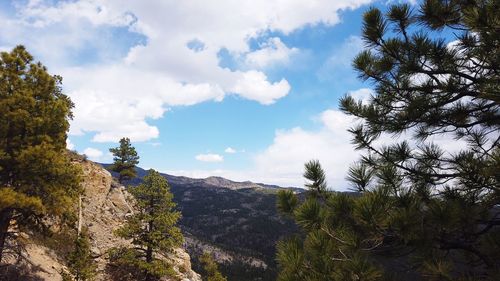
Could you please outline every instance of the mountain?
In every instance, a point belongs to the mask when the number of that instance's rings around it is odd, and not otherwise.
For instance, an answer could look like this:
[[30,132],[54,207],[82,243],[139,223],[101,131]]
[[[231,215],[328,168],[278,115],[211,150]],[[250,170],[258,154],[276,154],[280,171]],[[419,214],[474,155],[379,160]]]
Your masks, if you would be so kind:
[[[197,258],[204,250],[213,253],[217,261],[221,263],[221,271],[227,276],[229,281],[275,280],[277,271],[275,259],[275,247],[278,240],[298,232],[297,228],[291,220],[285,219],[277,213],[276,204],[276,193],[283,187],[247,181],[243,182],[232,181],[221,177],[211,177],[203,179],[198,179],[162,174],[168,180],[176,203],[183,216],[180,221],[180,225],[186,238],[186,247],[188,252],[193,258],[193,270],[199,270],[200,266]],[[139,184],[148,171],[137,167],[138,177],[126,184],[132,185]],[[300,194],[303,189],[290,187]],[[101,164],[106,168],[110,164]]]
[[[267,184],[261,183],[255,183],[250,181],[246,181],[240,182],[234,181],[221,177],[213,176],[205,178],[192,178],[181,176],[177,176],[164,173],[161,173],[168,181],[170,185],[187,186],[209,187],[224,188],[233,190],[248,189],[266,189],[277,190],[285,188],[293,190],[297,192],[302,192],[303,189],[295,187],[283,187],[276,185]],[[146,170],[137,166],[136,170],[137,174],[136,178],[130,181],[125,184],[136,185],[140,183],[142,178],[147,174],[147,170]],[[110,164],[99,163],[107,169],[112,165]]]
[[[97,275],[94,280],[98,281],[119,280],[129,280],[118,274],[116,268],[109,264],[107,252],[110,248],[130,244],[130,242],[115,236],[113,232],[123,224],[128,216],[135,211],[132,202],[131,197],[124,187],[115,182],[110,173],[101,166],[92,162],[84,160],[80,157],[74,157],[73,162],[81,166],[83,171],[82,184],[84,192],[81,205],[82,209],[80,220],[83,227],[87,229],[91,246],[91,250],[97,269]],[[72,248],[75,233],[57,232],[50,236],[44,236],[31,232],[22,231],[18,235],[19,239],[10,243],[19,243],[20,258],[18,259],[13,256],[9,256],[6,262],[0,266],[0,280],[57,281],[62,280],[61,271],[68,270],[63,262]],[[166,258],[171,262],[177,275],[175,278],[162,278],[163,281],[175,280],[192,281],[201,281],[201,277],[191,269],[190,257],[183,248],[179,248]],[[15,228],[11,231],[20,231]]]

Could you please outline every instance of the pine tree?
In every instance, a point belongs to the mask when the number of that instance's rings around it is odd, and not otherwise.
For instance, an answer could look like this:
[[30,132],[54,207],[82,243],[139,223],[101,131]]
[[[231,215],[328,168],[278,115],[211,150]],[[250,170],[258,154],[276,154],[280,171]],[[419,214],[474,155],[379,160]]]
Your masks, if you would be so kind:
[[213,258],[209,253],[205,252],[204,252],[202,256],[200,257],[200,261],[203,266],[203,270],[205,274],[204,281],[227,281],[227,278],[222,275],[219,271],[217,263],[215,262]]
[[[418,280],[498,280],[500,261],[500,146],[500,56],[499,39],[500,7],[498,1],[453,1],[425,0],[416,11],[408,5],[394,5],[384,14],[376,8],[369,9],[364,15],[363,38],[368,48],[358,55],[353,63],[361,78],[374,83],[374,92],[368,101],[357,101],[348,96],[341,99],[341,109],[346,113],[359,118],[362,124],[351,129],[355,148],[364,152],[359,162],[351,167],[347,176],[358,196],[327,192],[322,196],[311,196],[299,205],[295,194],[281,191],[279,209],[294,218],[304,231],[304,237],[298,237],[279,243],[280,280],[379,280],[412,278]],[[440,144],[439,138],[463,144],[458,152],[446,151]],[[322,182],[319,171],[306,171],[314,181]],[[397,136],[392,142],[380,144],[382,136]]]
[[143,180],[143,183],[130,189],[136,201],[136,205],[138,212],[127,219],[127,223],[116,232],[117,236],[127,239],[131,239],[133,248],[124,248],[115,250],[112,255],[115,263],[128,266],[139,270],[141,274],[138,278],[148,281],[154,280],[165,275],[172,274],[172,269],[165,260],[168,254],[172,252],[174,248],[182,245],[183,237],[181,231],[176,225],[181,216],[180,212],[174,210],[176,204],[172,201],[173,196],[170,192],[167,180],[154,170],[150,170]]
[[296,194],[290,190],[281,190],[278,194],[278,208],[282,214],[292,217],[302,229],[302,234],[280,241],[277,246],[277,258],[280,270],[278,280],[288,281],[317,280],[336,280],[340,281],[355,280],[382,280],[383,272],[368,259],[365,243],[373,241],[363,241],[363,235],[356,231],[361,231],[355,217],[349,213],[353,208],[354,198],[343,194],[337,194],[327,190],[326,185],[325,174],[318,161],[313,160],[305,164],[305,170],[304,177],[309,180],[307,196],[300,204]]
[[78,236],[75,240],[74,250],[69,254],[68,261],[68,266],[69,270],[73,277],[73,280],[78,281],[84,281],[91,280],[95,274],[96,267],[93,259],[91,255],[90,243],[88,235],[84,229]]
[[110,168],[110,170],[118,173],[119,177],[118,179],[120,183],[132,179],[136,176],[136,172],[135,167],[139,162],[139,157],[135,149],[131,144],[129,138],[123,138],[119,140],[120,146],[115,148],[111,148],[110,151],[114,156],[113,160],[114,162]]
[[0,52],[0,218],[0,262],[4,253],[11,223],[15,221],[17,226],[32,229],[48,221],[43,218],[51,217],[52,219],[68,217],[81,189],[79,182],[80,169],[71,164],[66,149],[66,140],[73,103],[62,91],[61,86],[62,77],[50,75],[42,64],[33,62],[33,57],[21,46],[17,46],[10,52]]

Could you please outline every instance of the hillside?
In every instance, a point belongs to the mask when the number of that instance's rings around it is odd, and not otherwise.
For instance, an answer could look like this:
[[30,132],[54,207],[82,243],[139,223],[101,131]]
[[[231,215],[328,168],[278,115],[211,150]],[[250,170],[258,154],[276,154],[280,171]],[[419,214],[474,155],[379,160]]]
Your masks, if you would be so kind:
[[[124,187],[115,182],[110,173],[97,164],[88,161],[76,160],[83,170],[84,174],[83,179],[84,195],[82,199],[82,226],[87,228],[90,238],[92,255],[97,265],[97,275],[95,280],[99,281],[110,280],[127,280],[125,276],[117,274],[116,268],[109,265],[107,257],[107,252],[110,248],[130,243],[113,235],[113,231],[123,224],[127,216],[134,212],[130,196]],[[22,232],[17,240],[23,244],[22,259],[17,260],[11,257],[7,260],[7,266],[3,267],[0,272],[1,280],[12,280],[55,281],[62,280],[60,272],[66,268],[63,261],[63,257],[72,243],[69,237],[57,234],[47,238],[42,238],[35,234]],[[179,248],[169,258],[177,274],[178,279],[161,279],[165,280],[201,281],[200,276],[191,269],[190,257],[184,250]]]
[[[275,245],[279,239],[297,232],[297,228],[292,221],[284,219],[277,213],[276,204],[276,191],[283,187],[246,181],[241,183],[218,177],[211,177],[204,179],[198,179],[162,174],[169,182],[174,199],[182,213],[180,224],[186,238],[188,252],[193,257],[197,256],[204,251],[212,252],[218,261],[222,263],[221,270],[230,281],[261,280],[276,280]],[[145,169],[137,168],[138,177],[127,184],[134,185],[140,183],[141,179],[146,173]],[[199,270],[198,261],[194,257],[193,262],[194,270]],[[294,188],[298,193],[303,190],[298,188]]]

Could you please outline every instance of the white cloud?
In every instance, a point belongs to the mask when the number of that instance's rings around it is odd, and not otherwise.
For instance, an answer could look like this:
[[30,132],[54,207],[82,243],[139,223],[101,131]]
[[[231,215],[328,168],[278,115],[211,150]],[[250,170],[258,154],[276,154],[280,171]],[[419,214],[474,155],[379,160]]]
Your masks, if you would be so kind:
[[299,127],[286,130],[277,131],[272,144],[255,158],[255,169],[266,175],[272,182],[287,185],[297,185],[302,186],[304,181],[302,178],[304,163],[312,159],[316,159],[320,161],[327,174],[327,179],[331,187],[338,190],[343,190],[347,189],[347,185],[344,179],[349,165],[358,158],[359,152],[355,151],[350,141],[352,136],[346,130],[355,124],[355,119],[337,110],[327,110],[320,114],[319,118],[322,123],[322,127],[316,131],[309,131]]
[[[130,0],[87,0],[58,2],[39,0],[16,3],[16,12],[7,16],[0,13],[0,45],[10,47],[20,43],[25,45],[42,61],[49,66],[49,71],[64,76],[64,87],[76,104],[71,134],[93,133],[93,140],[103,142],[116,141],[123,136],[128,136],[134,141],[144,141],[158,137],[160,131],[147,120],[162,118],[166,108],[170,106],[189,105],[211,100],[220,101],[229,94],[268,105],[289,94],[290,86],[286,78],[271,81],[264,72],[255,70],[277,62],[285,62],[297,49],[285,45],[277,38],[271,38],[256,50],[250,50],[250,39],[260,37],[266,39],[271,32],[289,33],[305,26],[318,24],[333,25],[339,22],[338,11],[356,8],[372,0],[309,1],[295,0],[285,1],[247,0],[242,1],[222,0],[215,4],[209,1],[170,1],[160,0],[147,2]],[[236,57],[246,57],[255,69],[232,70],[220,66],[219,52],[224,48]],[[127,43],[111,38],[117,28],[144,36],[145,40]],[[201,48],[189,48],[188,43],[196,41]]]
[[[115,142],[125,135],[135,142],[148,140],[159,137],[159,130],[154,126],[149,125],[145,120],[161,118],[167,110],[166,105],[187,105],[210,99],[220,100],[223,94],[220,89],[207,84],[189,85],[183,85],[166,78],[152,74],[148,75],[132,69],[116,67],[103,68],[86,71],[79,68],[69,68],[64,71],[70,83],[80,90],[70,91],[69,95],[76,105],[74,112],[75,117],[70,130],[70,134],[80,134],[91,131],[96,131],[92,141],[103,142]],[[101,79],[106,79],[107,83],[100,83]],[[139,81],[133,77],[139,77],[143,80]]]
[[233,154],[237,152],[236,150],[230,147],[228,147],[223,151],[226,153]]
[[105,154],[101,151],[101,150],[89,147],[82,152],[91,160],[94,161],[100,161],[102,156]]
[[206,154],[200,154],[195,156],[195,159],[199,161],[206,162],[223,162],[224,159],[223,156],[222,156],[218,154],[213,154],[210,153]]
[[289,63],[291,57],[300,51],[296,48],[288,48],[278,37],[270,38],[256,50],[247,54],[245,58],[245,61],[247,65],[259,68],[264,68],[274,64],[283,64],[285,65]]
[[258,101],[263,104],[268,105],[274,103],[278,99],[283,97],[287,95],[290,89],[289,83],[284,79],[278,82],[270,83],[267,79],[266,75],[261,72],[252,70],[241,74],[243,75],[237,80],[235,85],[231,88],[233,93],[237,93],[241,96],[248,99],[253,99]]
[[73,144],[69,138],[67,138],[66,141],[66,148],[69,150],[73,150],[75,149],[75,145]]
[[36,0],[30,0],[27,4],[26,8],[20,10],[21,17],[34,26],[38,28],[45,27],[52,24],[73,22],[80,19],[84,19],[94,25],[104,25],[119,26],[128,25],[134,22],[134,15],[127,13],[122,13],[112,9],[108,9],[105,5],[100,5],[99,1],[92,0],[69,2],[57,2],[53,6],[44,1]]
[[370,100],[371,96],[375,93],[374,92],[372,89],[368,88],[362,88],[354,91],[350,91],[348,94],[356,100],[358,100],[362,101],[363,104],[367,104]]
[[[345,179],[349,166],[360,158],[362,151],[356,151],[351,141],[353,136],[347,131],[362,121],[335,109],[330,109],[321,113],[318,119],[322,125],[319,130],[308,130],[298,127],[287,130],[277,130],[273,143],[266,149],[255,157],[255,166],[253,171],[254,179],[268,180],[272,183],[286,185],[303,186],[304,181],[302,177],[304,167],[304,163],[312,159],[318,159],[326,173],[327,179],[330,187],[336,190],[345,190],[349,188],[349,184]],[[426,143],[432,142],[438,145],[448,154],[455,153],[466,147],[465,141],[456,141],[451,134],[429,138]],[[421,144],[411,140],[411,131],[395,136],[382,134],[374,144],[377,146],[386,145],[408,139],[411,148]],[[367,91],[353,91],[358,93]]]

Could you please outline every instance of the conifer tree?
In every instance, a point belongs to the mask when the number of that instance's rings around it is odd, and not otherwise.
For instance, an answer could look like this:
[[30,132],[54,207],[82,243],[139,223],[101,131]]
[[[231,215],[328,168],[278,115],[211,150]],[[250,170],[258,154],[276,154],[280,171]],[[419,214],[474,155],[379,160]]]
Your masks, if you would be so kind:
[[200,258],[200,261],[203,266],[203,270],[205,274],[204,281],[227,281],[227,278],[222,275],[219,271],[217,263],[215,262],[213,258],[208,252],[204,252]]
[[288,281],[317,280],[347,281],[352,280],[382,280],[383,272],[369,261],[365,243],[371,241],[364,241],[363,233],[357,233],[359,225],[356,217],[349,213],[354,207],[355,199],[342,193],[337,194],[327,190],[324,171],[318,161],[314,160],[305,164],[305,170],[304,177],[309,181],[307,195],[303,202],[299,204],[297,196],[292,190],[281,190],[278,194],[278,208],[282,214],[292,217],[301,228],[303,233],[293,237],[289,237],[279,242],[277,246],[277,258],[280,270],[278,280]]
[[69,254],[68,261],[68,266],[69,270],[75,281],[86,281],[91,280],[95,274],[96,267],[93,259],[91,255],[90,243],[88,235],[86,230],[83,230],[78,236],[75,240],[74,250]]
[[130,188],[130,191],[133,195],[136,201],[136,205],[138,212],[128,218],[126,224],[115,232],[120,237],[127,239],[131,239],[133,248],[123,248],[115,250],[112,256],[116,263],[138,269],[141,273],[138,278],[148,281],[155,280],[165,275],[172,274],[172,269],[165,260],[168,254],[172,252],[174,248],[182,245],[183,237],[181,231],[176,225],[182,214],[174,209],[176,205],[172,200],[173,196],[169,190],[169,186],[167,180],[154,170],[150,170],[140,185]]
[[11,223],[15,221],[17,226],[21,228],[27,227],[33,229],[48,221],[43,218],[67,218],[81,189],[79,182],[79,169],[71,164],[66,149],[66,140],[73,103],[61,90],[62,77],[50,75],[42,64],[34,62],[32,57],[23,46],[17,46],[10,52],[0,52],[0,262],[4,253]]
[[135,177],[136,177],[136,172],[135,168],[138,163],[139,157],[135,149],[131,144],[129,138],[123,138],[119,140],[120,146],[115,148],[111,148],[110,151],[114,156],[113,160],[114,162],[110,168],[113,171],[119,174],[118,182],[122,183]]
[[[281,267],[280,280],[397,280],[407,279],[424,280],[500,280],[500,146],[500,34],[498,30],[500,18],[498,1],[455,1],[425,0],[417,10],[408,5],[394,5],[384,14],[376,8],[369,9],[364,15],[363,36],[367,49],[358,55],[353,63],[361,78],[374,83],[374,92],[368,101],[357,101],[348,96],[341,99],[341,109],[346,113],[359,118],[362,124],[351,129],[355,148],[364,153],[360,161],[351,167],[347,176],[358,196],[351,196],[329,192],[325,196],[310,197],[300,204],[291,192],[282,192],[279,196],[279,209],[294,217],[304,231],[304,239],[300,237],[281,242],[278,247],[278,259]],[[442,139],[460,145],[458,151],[445,150]],[[393,141],[381,144],[383,135],[395,137]],[[313,178],[321,182],[320,172]]]

